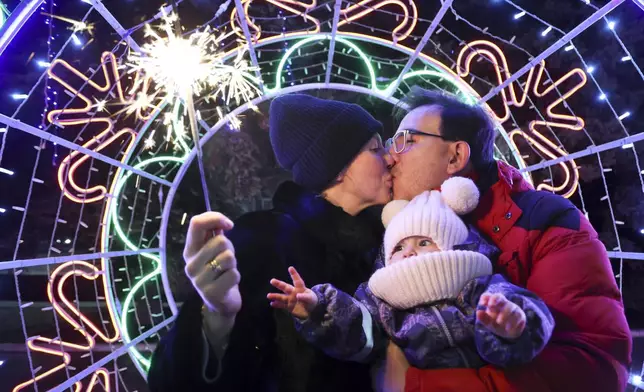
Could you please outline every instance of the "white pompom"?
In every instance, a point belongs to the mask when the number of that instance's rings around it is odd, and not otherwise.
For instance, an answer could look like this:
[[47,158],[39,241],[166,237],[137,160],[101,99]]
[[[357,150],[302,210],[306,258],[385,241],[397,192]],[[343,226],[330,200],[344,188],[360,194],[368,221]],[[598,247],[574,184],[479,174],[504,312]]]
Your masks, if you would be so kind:
[[405,200],[394,200],[385,205],[383,209],[381,216],[382,221],[385,228],[387,227],[395,215],[397,214],[409,204],[409,201]]
[[470,213],[477,207],[479,200],[479,191],[473,181],[468,178],[462,177],[453,177],[446,180],[441,187],[441,193],[445,204],[453,210],[457,215],[464,215]]

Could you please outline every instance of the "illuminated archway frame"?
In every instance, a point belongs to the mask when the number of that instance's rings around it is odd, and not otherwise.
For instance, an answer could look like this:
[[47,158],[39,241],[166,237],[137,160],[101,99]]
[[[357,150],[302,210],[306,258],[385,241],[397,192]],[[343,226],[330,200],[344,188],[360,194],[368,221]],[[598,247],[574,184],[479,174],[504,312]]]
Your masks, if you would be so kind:
[[[271,87],[266,87],[264,95],[234,109],[230,115],[238,115],[253,106],[281,94],[312,90],[325,89],[349,91],[376,97],[395,105],[399,102],[393,95],[394,91],[389,91],[392,84],[383,89],[378,88],[375,74],[367,58],[361,56],[367,66],[371,82],[371,88],[340,83],[314,83],[302,84],[281,88],[278,82]],[[173,314],[177,315],[178,309],[170,287],[166,266],[167,230],[171,208],[177,189],[189,167],[195,158],[197,151],[193,148],[186,157],[175,177],[164,204],[160,230],[160,265],[155,271],[161,272],[163,287],[167,301]],[[403,75],[403,80],[420,75],[431,75],[443,78],[451,82],[467,101],[473,104],[480,99],[479,94],[467,83],[442,63],[431,57],[420,53],[417,59],[436,70],[411,71]],[[301,39],[282,57],[276,73],[276,81],[280,80],[282,69],[289,56],[300,47],[315,41],[332,39],[330,34],[310,34],[302,33],[266,38],[257,42],[253,47],[257,48],[287,40]],[[338,32],[335,37],[335,41],[348,45],[358,52],[363,53],[351,40],[374,43],[392,48],[411,56],[415,51],[405,46],[375,37],[352,33],[342,33]],[[525,168],[524,164],[508,135],[500,124],[496,125],[511,151],[511,153],[520,167]],[[201,138],[200,143],[202,147],[224,126],[228,123],[228,119],[224,118],[219,121]],[[142,366],[139,359],[140,355],[135,348],[128,352],[141,374],[145,377],[146,371]],[[126,345],[130,338],[122,323],[121,314],[128,314],[125,305],[118,316],[122,336]],[[138,287],[151,278],[153,274],[149,274],[137,283]],[[124,302],[132,303],[126,299],[133,297],[137,290],[132,289]],[[116,197],[111,199],[107,211],[111,211],[115,202]],[[228,53],[227,56],[234,56],[237,49]],[[103,246],[106,247],[107,236],[103,237]],[[110,279],[109,268],[106,272],[106,278]],[[115,299],[111,291],[109,295],[110,300]],[[109,218],[106,233],[111,223]],[[119,182],[121,178],[116,178],[114,182]],[[529,173],[523,174],[530,178]],[[117,304],[116,308],[121,309]]]
[[[136,254],[153,253],[160,253],[160,257],[164,264],[157,267],[161,272],[166,273],[165,268],[165,252],[167,223],[169,215],[169,209],[166,216],[166,209],[170,208],[177,188],[185,174],[185,171],[194,158],[194,152],[188,156],[181,158],[190,158],[180,168],[180,172],[172,183],[166,182],[166,186],[170,183],[170,193],[167,198],[163,208],[163,212],[164,218],[162,224],[160,243],[165,246],[161,249],[142,249],[137,251]],[[620,4],[623,0],[615,0],[603,7],[595,13],[592,17],[564,36],[560,41],[538,56],[539,58],[543,59],[547,57],[555,51],[562,47],[563,44],[576,36],[579,32],[605,15],[613,8]],[[314,89],[323,88],[356,91],[371,95],[375,95],[383,98],[381,95],[366,91],[358,91],[364,89],[356,87],[340,84],[329,84],[317,83],[319,84],[299,85],[279,91],[281,93],[300,91],[310,89]],[[495,94],[502,93],[506,88],[510,87],[514,80],[515,80],[521,76],[520,74],[524,74],[531,68],[535,68],[536,61],[532,61],[526,65],[521,69],[511,78],[506,80],[496,88],[491,91],[482,99],[485,101]],[[272,37],[253,44],[250,49],[252,59],[254,56],[253,47],[259,47],[285,39],[299,38],[311,37],[312,36],[305,33],[288,33],[284,36]],[[357,40],[370,41],[381,41],[389,46],[393,43],[389,41],[367,36],[360,37],[356,37],[356,35],[348,33],[337,32],[337,26],[333,26],[333,37],[339,37],[356,38]],[[168,295],[167,297],[172,309],[174,315],[170,317],[165,321],[161,323],[151,331],[147,331],[151,333],[160,328],[168,324],[175,316],[177,312],[176,305],[171,293],[166,286],[166,277],[162,276],[164,279],[164,289]],[[129,171],[116,174],[114,180],[121,179],[134,173],[142,175],[147,177],[147,173],[143,172],[140,165],[135,166],[137,167],[128,166],[130,167],[118,166]],[[600,147],[604,150],[628,143],[628,142],[642,140],[635,137],[627,137]],[[562,162],[574,162],[570,156],[570,159],[560,160],[564,157],[560,157],[551,161],[544,166],[541,164],[533,165],[525,169],[524,172],[538,169],[544,167],[549,167],[554,164],[557,164],[557,161]],[[201,142],[201,144],[205,144],[220,127],[226,123],[226,121],[221,122],[216,124]],[[418,54],[419,59],[424,62],[423,54],[416,53],[410,57],[410,61],[409,62],[401,74],[408,74],[404,71],[409,69],[409,67]],[[412,50],[401,45],[396,45],[395,49],[410,54]],[[127,156],[120,163],[130,162],[134,149],[130,149],[130,152],[126,154]],[[144,134],[144,130],[141,130],[136,139],[133,145],[138,145]],[[136,47],[136,43],[128,36],[123,37],[132,47]],[[106,294],[111,302],[118,304],[113,298],[111,289]],[[121,349],[109,356],[114,358],[119,356],[124,353]],[[259,99],[253,102],[260,102],[261,100],[268,99],[276,94],[271,94],[261,99]],[[104,13],[110,14],[105,10],[97,7],[98,12],[105,16]],[[524,167],[523,161],[519,158],[517,162],[520,167]],[[443,15],[439,12],[434,22],[438,21]],[[141,372],[140,364],[135,359],[134,363]],[[432,32],[430,27],[425,34],[427,38]],[[105,266],[109,259],[102,259],[102,266]],[[444,7],[449,4],[452,0],[446,0],[443,4]],[[243,9],[237,8],[237,10],[242,16],[244,14]],[[107,200],[107,210],[109,211],[111,200]],[[508,138],[506,132],[502,131],[502,134],[507,141]],[[88,374],[85,372],[81,372],[82,373],[73,378],[80,379],[83,373]],[[142,337],[143,339],[147,338],[140,335],[135,341],[139,341]],[[243,109],[239,108],[233,113],[240,113]],[[240,0],[242,4],[253,0]],[[587,149],[589,153],[593,153],[596,149]],[[246,38],[249,38],[248,31],[244,31]],[[583,151],[581,155],[579,153],[572,154],[578,156],[584,156]],[[103,267],[108,274],[110,269],[105,267]],[[148,121],[144,127],[147,127],[152,121]],[[240,47],[234,48],[234,52],[240,49]],[[516,152],[512,150],[512,154],[516,156]],[[111,184],[116,186],[116,180]],[[147,332],[141,335],[149,336]],[[337,0],[336,4],[342,3],[338,0]],[[464,87],[469,87],[465,82]],[[404,79],[400,75],[398,79]],[[241,25],[247,30],[248,27]],[[159,182],[159,179],[152,179]],[[101,2],[96,3],[92,0],[95,5]],[[119,33],[119,28],[115,28]],[[101,247],[103,247],[103,243],[101,241]],[[102,222],[109,222],[109,218],[108,220]],[[115,254],[120,252],[111,252]],[[420,44],[419,48],[424,45]],[[641,0],[633,0],[637,2]],[[424,38],[421,43],[426,40]],[[391,101],[390,99],[386,99],[387,101]],[[123,252],[132,254],[131,252]],[[512,144],[509,145],[512,149]],[[327,36],[331,34],[328,32]],[[555,105],[553,104],[550,108],[551,108]],[[280,0],[276,0],[278,3]],[[118,255],[112,255],[116,257]],[[22,3],[27,3],[26,1]],[[371,90],[367,88],[366,90]]]

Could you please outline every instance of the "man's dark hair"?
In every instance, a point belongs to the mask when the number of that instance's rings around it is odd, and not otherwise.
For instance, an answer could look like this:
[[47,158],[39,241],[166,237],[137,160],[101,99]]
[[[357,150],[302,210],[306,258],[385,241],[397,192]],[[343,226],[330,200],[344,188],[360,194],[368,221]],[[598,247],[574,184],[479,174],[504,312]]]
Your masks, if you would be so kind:
[[447,141],[463,141],[468,143],[470,147],[470,159],[475,169],[486,169],[494,160],[494,154],[495,126],[486,111],[480,105],[469,105],[461,101],[453,95],[442,92],[423,89],[417,86],[413,86],[409,93],[404,96],[397,107],[394,116],[397,122],[401,121],[403,116],[412,110],[422,106],[438,106],[440,110],[441,122],[440,134]]

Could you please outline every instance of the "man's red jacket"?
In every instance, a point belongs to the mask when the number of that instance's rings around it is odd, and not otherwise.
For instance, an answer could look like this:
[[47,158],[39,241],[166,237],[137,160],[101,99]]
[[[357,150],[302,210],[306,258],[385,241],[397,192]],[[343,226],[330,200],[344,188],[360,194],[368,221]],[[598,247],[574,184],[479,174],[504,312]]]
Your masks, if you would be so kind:
[[497,169],[480,175],[479,186],[483,193],[479,205],[472,215],[473,223],[499,247],[501,254],[495,265],[496,272],[504,273],[511,282],[534,292],[548,305],[555,319],[556,324],[550,343],[531,364],[504,369],[488,366],[478,369],[421,370],[412,368],[407,371],[405,391],[502,392],[549,392],[624,391],[627,381],[627,371],[631,358],[631,338],[620,295],[605,248],[587,219],[572,203],[560,196],[545,192],[535,191],[517,170],[499,161]]

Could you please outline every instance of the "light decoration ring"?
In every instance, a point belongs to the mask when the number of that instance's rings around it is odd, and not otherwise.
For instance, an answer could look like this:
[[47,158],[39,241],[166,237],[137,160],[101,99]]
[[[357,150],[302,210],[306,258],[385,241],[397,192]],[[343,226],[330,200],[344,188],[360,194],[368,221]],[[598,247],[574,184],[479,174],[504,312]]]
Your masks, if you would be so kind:
[[[538,131],[537,127],[557,127],[570,130],[583,130],[583,119],[558,112],[558,106],[586,84],[586,74],[580,69],[574,69],[545,89],[539,90],[545,67],[544,61],[529,71],[523,95],[517,95],[513,83],[501,92],[505,111],[499,114],[488,107],[500,124],[508,120],[509,114],[508,106],[520,106],[525,105],[532,81],[532,92],[536,98],[542,98],[570,78],[578,77],[580,81],[547,107],[546,113],[549,119],[530,122],[530,134],[518,129],[501,133],[513,148],[512,153],[520,166],[526,167],[513,139],[520,135],[551,159],[568,154]],[[396,93],[394,82],[382,88],[377,85],[376,72],[368,57],[353,41],[366,41],[395,49],[409,55],[415,51],[400,44],[412,31],[417,19],[417,11],[414,3],[410,0],[411,9],[407,9],[406,2],[398,0],[365,1],[341,11],[344,18],[337,26],[352,22],[385,5],[396,5],[403,8],[405,15],[403,22],[394,29],[391,40],[351,32],[336,32],[335,41],[354,49],[365,65],[370,83],[368,91],[373,95],[384,99]],[[424,76],[448,81],[462,99],[473,105],[479,96],[463,78],[469,74],[469,67],[476,55],[484,56],[494,65],[499,85],[510,76],[504,54],[495,44],[485,41],[474,41],[464,47],[458,58],[458,73],[431,57],[420,52],[418,59],[433,69],[411,70],[402,76],[403,80]],[[86,203],[100,200],[109,195],[103,219],[101,251],[108,252],[111,229],[126,248],[135,251],[142,250],[129,239],[118,221],[118,201],[132,174],[118,169],[108,194],[104,188],[81,188],[73,178],[69,182],[75,191],[86,195],[80,198],[60,187],[70,200]],[[128,314],[135,303],[135,295],[148,282],[160,274],[163,267],[161,258],[148,252],[140,255],[153,262],[155,267],[131,287],[122,304],[114,294],[115,286],[107,264],[110,259],[101,259],[103,268],[80,276],[87,279],[94,279],[101,275],[106,285],[108,302],[115,310],[113,324],[125,343],[132,341],[128,328]],[[286,61],[298,49],[310,43],[333,38],[329,33],[319,34],[319,21],[292,7],[304,7],[305,11],[317,6],[316,0],[306,3],[294,0],[266,0],[277,6],[311,21],[316,27],[314,31],[289,33],[278,36],[260,39],[261,31],[257,28],[253,37],[255,48],[287,39],[302,39],[289,49],[279,63],[273,88],[266,87],[267,96],[271,96],[282,90],[281,75]],[[137,170],[155,163],[171,163],[175,165],[185,165],[190,148],[182,138],[178,116],[180,108],[177,100],[171,110],[173,129],[181,156],[154,157],[134,165]],[[80,125],[92,120],[86,119],[61,119],[62,114],[87,114],[91,108],[99,108],[76,90],[77,95],[86,103],[85,108],[49,112],[50,122],[65,126]],[[562,193],[568,197],[572,194],[569,183],[575,187],[579,177],[575,163],[571,159],[572,169],[561,163],[566,177],[563,185],[547,187],[547,184],[539,184],[540,188]],[[145,127],[137,134],[128,128],[118,131],[117,136],[130,136],[122,162],[128,162],[135,148],[142,139]],[[120,80],[113,54],[104,54],[103,68],[107,86],[93,85],[99,91],[110,89],[109,70],[116,81]],[[137,118],[149,122],[162,109],[166,102],[156,105],[146,102],[141,107],[135,106]],[[93,138],[86,146],[98,151],[118,138],[114,136],[105,141],[107,134],[103,131]],[[144,373],[149,366],[149,360],[133,346],[129,352],[140,371]],[[83,163],[86,156],[72,164],[70,156],[59,168],[59,178],[66,172],[69,180],[76,168]],[[60,356],[67,366],[69,354],[37,346],[35,340],[28,342],[30,349]],[[119,83],[118,91],[121,104],[131,103],[136,91],[124,94]],[[347,17],[358,6],[369,5],[370,11]],[[248,8],[252,0],[242,0],[250,28],[256,27],[248,17]],[[246,45],[241,44],[227,54],[233,56],[246,49]],[[104,370],[98,369],[89,383],[92,388]],[[149,83],[145,81],[133,84],[146,92]],[[76,261],[61,265],[60,269],[73,265],[91,268]],[[72,87],[52,72],[50,76],[66,87]],[[167,229],[167,216],[162,223],[162,230]],[[82,348],[89,347],[94,341],[87,337],[88,344]],[[477,46],[481,48],[474,53],[467,52]],[[42,339],[41,343],[61,343]],[[52,372],[47,372],[39,375],[39,380]],[[237,21],[234,9],[230,19]],[[218,129],[211,129],[204,140]],[[164,253],[167,244],[162,243],[160,247]],[[166,292],[168,299],[173,301],[171,292]],[[164,203],[171,206],[172,201],[170,197]],[[109,127],[108,121],[97,119]],[[111,60],[113,68],[106,68]],[[173,190],[179,185],[175,179]],[[29,380],[23,387],[37,380]],[[405,25],[411,19],[411,27]],[[144,115],[145,108],[151,111]],[[51,297],[52,304],[56,301]]]

